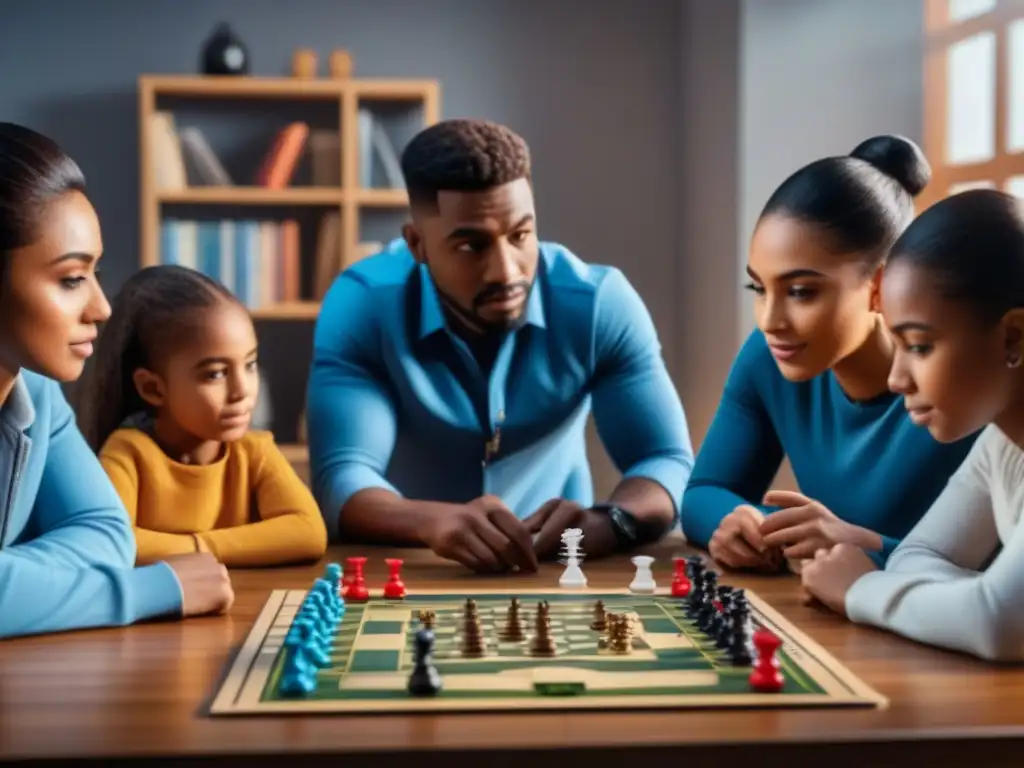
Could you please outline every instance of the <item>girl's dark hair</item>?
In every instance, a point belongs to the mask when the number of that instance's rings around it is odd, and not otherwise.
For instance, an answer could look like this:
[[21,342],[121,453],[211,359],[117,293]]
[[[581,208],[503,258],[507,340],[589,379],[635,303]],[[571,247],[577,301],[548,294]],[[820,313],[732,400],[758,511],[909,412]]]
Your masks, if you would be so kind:
[[0,122],[0,257],[4,257],[13,250],[29,245],[37,239],[39,220],[45,204],[73,190],[85,192],[85,178],[77,164],[52,140],[28,128],[8,122]]
[[823,158],[800,169],[782,183],[767,202],[760,216],[779,215],[794,218],[821,228],[831,237],[835,251],[842,254],[861,253],[872,269],[882,263],[886,252],[914,217],[913,199],[930,181],[931,169],[921,150],[911,141],[900,136],[884,135],[865,140],[848,155]]
[[160,265],[142,269],[128,278],[112,302],[111,317],[102,331],[82,414],[82,431],[92,448],[98,452],[109,436],[130,416],[150,409],[138,393],[133,381],[134,372],[140,368],[153,368],[158,362],[156,355],[165,354],[195,333],[198,312],[218,305],[225,301],[241,305],[233,294],[222,284],[197,271],[176,265]]
[[945,198],[927,209],[912,223],[894,245],[888,259],[887,270],[899,265],[909,265],[926,270],[932,274],[943,297],[967,303],[984,323],[996,323],[1008,310],[1024,307],[1024,213],[1021,202],[1011,194],[989,189],[974,189]]

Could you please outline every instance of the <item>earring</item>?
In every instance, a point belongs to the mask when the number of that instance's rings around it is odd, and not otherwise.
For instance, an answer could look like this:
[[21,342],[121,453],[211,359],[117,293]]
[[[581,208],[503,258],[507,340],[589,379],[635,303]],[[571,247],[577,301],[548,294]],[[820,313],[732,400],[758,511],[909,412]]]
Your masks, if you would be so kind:
[[1007,355],[1006,362],[1007,367],[1012,369],[1017,368],[1021,365],[1022,359],[1020,350],[1017,349]]

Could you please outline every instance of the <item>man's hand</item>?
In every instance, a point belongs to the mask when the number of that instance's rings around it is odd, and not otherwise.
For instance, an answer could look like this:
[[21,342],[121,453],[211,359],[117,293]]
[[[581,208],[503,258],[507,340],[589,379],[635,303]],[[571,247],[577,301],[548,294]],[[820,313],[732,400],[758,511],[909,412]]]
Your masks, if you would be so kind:
[[873,561],[858,547],[848,544],[839,544],[829,549],[820,549],[813,558],[804,562],[801,575],[802,585],[809,595],[838,614],[846,616],[845,597],[855,582],[865,574],[878,570]]
[[183,593],[182,614],[187,617],[211,614],[226,613],[234,602],[234,594],[227,568],[210,553],[204,552],[172,556],[163,560],[175,572]]
[[714,560],[721,564],[734,569],[778,570],[781,560],[777,550],[772,550],[762,538],[760,528],[765,517],[761,511],[750,505],[743,504],[738,506],[722,520],[709,542],[709,552]]
[[840,543],[848,543],[864,549],[880,550],[882,546],[881,537],[872,531],[849,523],[840,519],[822,504],[799,493],[779,490],[769,492],[764,499],[764,504],[783,508],[769,515],[760,526],[760,534],[765,545],[771,548],[781,548],[784,557],[795,560],[812,558],[819,549],[828,549]]
[[451,505],[432,515],[423,535],[424,542],[438,555],[458,562],[479,573],[504,571],[512,569],[533,572],[539,567],[528,529],[498,497],[488,495],[476,499],[464,505]]
[[523,522],[533,537],[533,548],[540,560],[556,557],[560,550],[561,535],[567,528],[580,528],[583,532],[584,538],[583,549],[589,557],[599,557],[613,552],[616,547],[616,540],[610,519],[604,513],[582,508],[578,503],[558,498],[546,502]]

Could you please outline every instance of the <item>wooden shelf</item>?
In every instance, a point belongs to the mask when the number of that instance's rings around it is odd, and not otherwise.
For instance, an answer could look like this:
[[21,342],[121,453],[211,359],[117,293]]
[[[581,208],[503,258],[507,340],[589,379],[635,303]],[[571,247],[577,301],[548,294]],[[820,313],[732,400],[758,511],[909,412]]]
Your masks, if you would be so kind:
[[[217,206],[279,206],[283,209],[323,206],[339,216],[338,264],[342,270],[360,259],[363,237],[362,209],[398,210],[409,206],[405,189],[360,189],[359,110],[369,102],[397,102],[420,109],[424,128],[439,121],[441,85],[434,79],[258,77],[254,76],[146,75],[138,77],[140,234],[139,263],[142,267],[161,264],[161,223],[164,218],[177,216],[174,206],[211,206],[210,214],[218,219]],[[330,181],[338,187],[290,187],[283,189],[267,189],[256,186],[192,187],[181,189],[162,189],[157,186],[157,174],[153,164],[159,127],[152,127],[154,113],[166,107],[159,102],[166,97],[219,100],[223,108],[233,99],[257,99],[323,102],[330,111],[337,110],[337,126],[340,174]],[[318,318],[319,301],[299,300],[252,310],[253,318],[266,321],[310,321]],[[303,231],[304,255],[314,251],[319,259],[319,249],[304,248],[315,238],[319,243],[320,231]],[[303,264],[303,278],[316,273],[316,264]],[[287,217],[298,218],[298,211],[288,210]],[[285,112],[290,104],[273,105]],[[276,210],[267,215],[276,219]],[[281,123],[289,121],[282,113]]]
[[205,97],[226,98],[230,97],[249,98],[322,99],[341,99],[346,81],[325,78],[309,79],[282,77],[278,78],[245,76],[164,76],[144,75],[139,78],[139,88],[159,96]]
[[160,202],[166,204],[213,204],[298,205],[333,205],[342,203],[343,194],[341,188],[304,187],[292,187],[281,189],[273,189],[240,186],[238,187],[196,187],[178,190],[158,190],[156,194]]
[[360,189],[355,192],[354,201],[357,205],[362,205],[370,207],[404,207],[408,205],[408,197],[405,189]]
[[297,320],[305,320],[314,319],[319,315],[320,303],[315,301],[300,301],[298,302],[285,302],[251,310],[251,314],[254,319]]

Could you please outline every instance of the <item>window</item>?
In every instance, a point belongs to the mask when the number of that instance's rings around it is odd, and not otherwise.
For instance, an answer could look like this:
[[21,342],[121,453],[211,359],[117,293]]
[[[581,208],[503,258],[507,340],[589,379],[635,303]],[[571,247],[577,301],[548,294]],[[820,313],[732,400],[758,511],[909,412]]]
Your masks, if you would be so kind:
[[997,187],[1024,198],[1024,0],[924,0],[926,40],[924,82],[924,150],[932,167],[933,181],[921,195],[922,208],[948,195],[972,188]]

